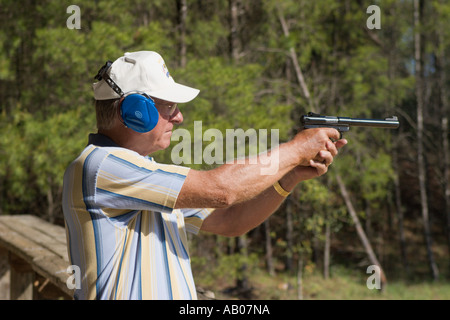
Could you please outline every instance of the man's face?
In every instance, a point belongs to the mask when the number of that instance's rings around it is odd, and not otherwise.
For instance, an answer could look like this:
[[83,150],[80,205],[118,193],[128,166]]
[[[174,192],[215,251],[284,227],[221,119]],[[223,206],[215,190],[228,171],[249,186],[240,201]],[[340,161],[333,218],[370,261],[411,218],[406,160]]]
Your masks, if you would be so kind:
[[148,141],[152,141],[152,150],[150,150],[149,154],[156,151],[168,148],[170,144],[171,140],[172,132],[174,124],[180,124],[183,120],[182,114],[179,110],[176,103],[171,102],[162,100],[156,98],[152,98],[159,113],[159,119],[157,124],[155,128],[149,132],[144,134],[148,137]]

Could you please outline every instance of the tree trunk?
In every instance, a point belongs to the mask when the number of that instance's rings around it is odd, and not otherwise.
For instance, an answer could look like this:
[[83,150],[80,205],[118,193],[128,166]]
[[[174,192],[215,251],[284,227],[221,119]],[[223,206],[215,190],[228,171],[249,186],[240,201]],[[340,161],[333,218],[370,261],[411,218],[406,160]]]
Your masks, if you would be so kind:
[[[404,230],[404,210],[402,202],[400,176],[400,169],[401,165],[399,161],[398,151],[401,138],[400,134],[396,135],[393,135],[392,164],[394,171],[394,185],[395,191],[394,195],[395,209],[395,215],[397,219],[398,229],[398,238],[400,251],[403,267],[406,273],[409,274],[410,270],[407,255],[407,243]],[[389,50],[388,58],[389,63],[388,76],[390,81],[394,82],[397,76],[398,54],[398,48],[394,45],[390,45]],[[397,92],[393,86],[389,91],[388,106],[394,106],[397,104]],[[396,35],[399,31],[398,30],[394,30],[390,38],[390,43],[394,44],[396,43],[395,39]]]
[[238,20],[239,15],[238,0],[229,0],[230,18],[230,48],[231,54],[233,61],[237,62],[239,59],[239,41],[238,34],[239,18]]
[[303,283],[302,279],[303,275],[303,258],[301,253],[299,256],[298,262],[297,279],[297,296],[298,300],[303,300]]
[[51,177],[48,177],[47,180],[49,185],[47,191],[47,201],[48,205],[47,216],[47,221],[54,223],[55,221],[55,213],[54,215],[55,209],[55,203],[52,191],[52,181]]
[[[448,80],[446,76],[446,68],[448,67],[446,63],[445,50],[443,48],[438,55],[439,85],[441,97],[440,96],[441,108],[441,118],[442,142],[444,159],[443,164],[443,181],[444,195],[445,209],[447,221],[447,227],[446,229],[448,245],[448,252],[450,257],[450,145],[449,140],[448,119],[450,111],[449,100],[446,88],[446,84]],[[443,33],[445,26],[441,24],[437,26],[438,34],[438,44],[441,45],[444,41],[444,37]]]
[[387,280],[384,271],[373,250],[369,240],[366,235],[357,215],[356,211],[354,208],[349,195],[345,186],[340,176],[337,173],[336,178],[348,210],[350,214],[355,225],[356,230],[359,237],[368,256],[370,261],[373,265],[377,265],[381,271],[380,279],[381,283],[381,287],[384,288],[387,283]]
[[[449,258],[450,256],[450,180],[450,146],[448,136],[449,136],[448,127],[448,116],[444,115],[442,118],[442,128],[444,160],[444,188],[445,206],[447,222],[447,226],[446,230],[447,234],[448,248]],[[450,110],[442,106],[447,115]],[[445,90],[441,90],[443,91],[442,95],[445,95]]]
[[435,262],[432,250],[432,240],[431,229],[429,221],[429,214],[428,203],[426,188],[426,169],[424,155],[423,137],[424,129],[423,119],[424,99],[423,58],[423,48],[421,26],[423,7],[423,0],[414,0],[414,40],[415,44],[414,48],[415,54],[415,72],[416,86],[417,112],[417,146],[418,168],[419,187],[420,191],[421,210],[424,230],[424,234],[428,260],[432,277],[434,280],[438,280],[439,272]]
[[372,223],[372,213],[371,206],[370,202],[366,199],[364,199],[365,211],[365,216],[366,214],[365,221],[365,231],[368,238],[373,240]]
[[398,224],[398,233],[400,249],[402,260],[403,266],[407,274],[409,274],[409,265],[407,257],[407,244],[404,231],[404,221],[403,208],[401,200],[401,188],[399,178],[399,174],[398,153],[395,147],[393,151],[393,155],[394,171],[396,172],[394,180],[395,190],[395,201],[396,209]]
[[179,59],[180,66],[181,68],[185,68],[187,59],[186,56],[187,51],[186,40],[185,41],[186,35],[186,30],[187,8],[187,0],[177,0],[178,16],[178,25],[180,37],[179,42]]
[[292,220],[293,212],[293,206],[291,196],[293,195],[290,195],[286,200],[286,239],[287,244],[286,253],[286,270],[291,273],[294,269],[293,264],[293,252],[294,254],[293,245],[293,218]]
[[[314,112],[314,105],[309,91],[299,64],[295,48],[291,47],[289,50],[289,54],[292,61],[297,78],[303,92],[304,97],[307,99],[309,106],[312,110],[310,111]],[[283,33],[286,38],[289,37],[289,29],[284,17],[282,10],[279,4],[277,4],[278,17],[282,27]]]
[[328,279],[329,277],[330,254],[330,238],[331,234],[330,229],[330,222],[327,217],[326,220],[327,219],[325,226],[325,241],[324,254],[323,271],[323,275],[325,279]]
[[264,223],[265,237],[266,257],[266,261],[268,272],[270,276],[274,276],[275,275],[275,271],[273,261],[271,237],[270,232],[271,232],[269,219],[267,219]]
[[251,288],[250,283],[248,277],[248,262],[247,264],[248,256],[248,247],[246,234],[241,236],[236,238],[237,242],[238,254],[244,258],[240,259],[243,261],[238,268],[236,283],[236,291],[239,296],[245,299],[249,299],[251,296]]

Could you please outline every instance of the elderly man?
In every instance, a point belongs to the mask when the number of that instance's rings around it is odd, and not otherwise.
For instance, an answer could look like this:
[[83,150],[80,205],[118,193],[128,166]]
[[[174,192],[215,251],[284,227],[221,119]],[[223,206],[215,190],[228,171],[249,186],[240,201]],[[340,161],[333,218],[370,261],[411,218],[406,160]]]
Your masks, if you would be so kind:
[[[76,289],[74,297],[78,299],[197,299],[191,268],[186,232],[197,233],[201,230],[226,236],[238,236],[259,225],[275,211],[293,188],[301,181],[323,175],[341,147],[347,142],[339,139],[339,133],[333,129],[310,129],[299,132],[292,140],[250,160],[224,164],[212,170],[200,171],[177,165],[156,163],[149,155],[156,151],[169,147],[173,126],[184,121],[178,105],[192,100],[198,95],[199,90],[176,83],[171,76],[162,57],[157,52],[142,51],[126,54],[112,63],[108,61],[99,72],[93,85],[96,108],[98,133],[90,134],[88,145],[67,169],[64,178],[63,207],[66,224],[70,262],[81,270],[81,287]],[[273,174],[261,175],[262,170],[267,163],[275,161],[278,168]]]

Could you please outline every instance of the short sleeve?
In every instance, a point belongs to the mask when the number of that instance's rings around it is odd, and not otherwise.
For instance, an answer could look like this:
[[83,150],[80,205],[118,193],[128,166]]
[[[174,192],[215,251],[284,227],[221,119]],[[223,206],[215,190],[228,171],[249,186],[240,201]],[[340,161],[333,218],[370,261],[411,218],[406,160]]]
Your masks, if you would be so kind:
[[102,206],[114,209],[147,210],[168,213],[172,212],[178,196],[190,168],[180,166],[160,164],[148,158],[141,156],[134,152],[125,151],[119,148],[111,148],[110,152],[103,160],[98,169],[96,180],[96,185],[95,202],[98,206]]
[[181,209],[182,212],[184,217],[186,230],[187,231],[194,234],[198,234],[200,230],[201,226],[203,222],[214,210],[215,209],[204,208],[206,209]]

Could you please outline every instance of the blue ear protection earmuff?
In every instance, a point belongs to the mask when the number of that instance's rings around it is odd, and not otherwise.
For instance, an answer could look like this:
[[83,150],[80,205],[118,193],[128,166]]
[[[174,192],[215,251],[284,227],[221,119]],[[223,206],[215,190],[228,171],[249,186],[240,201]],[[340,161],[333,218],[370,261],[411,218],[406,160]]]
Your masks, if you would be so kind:
[[124,97],[120,107],[120,111],[124,125],[137,132],[143,133],[151,131],[156,126],[159,119],[159,113],[156,108],[153,100],[148,95],[139,93],[133,93],[125,95],[118,85],[111,79],[107,73],[112,64],[112,61],[107,61],[94,78],[100,81],[100,80],[104,79],[105,81],[119,96]]
[[131,94],[126,96],[121,105],[120,110],[123,121],[126,126],[136,131],[141,133],[150,131],[155,127],[157,123],[159,118],[159,114],[152,99],[146,95],[140,94]]

